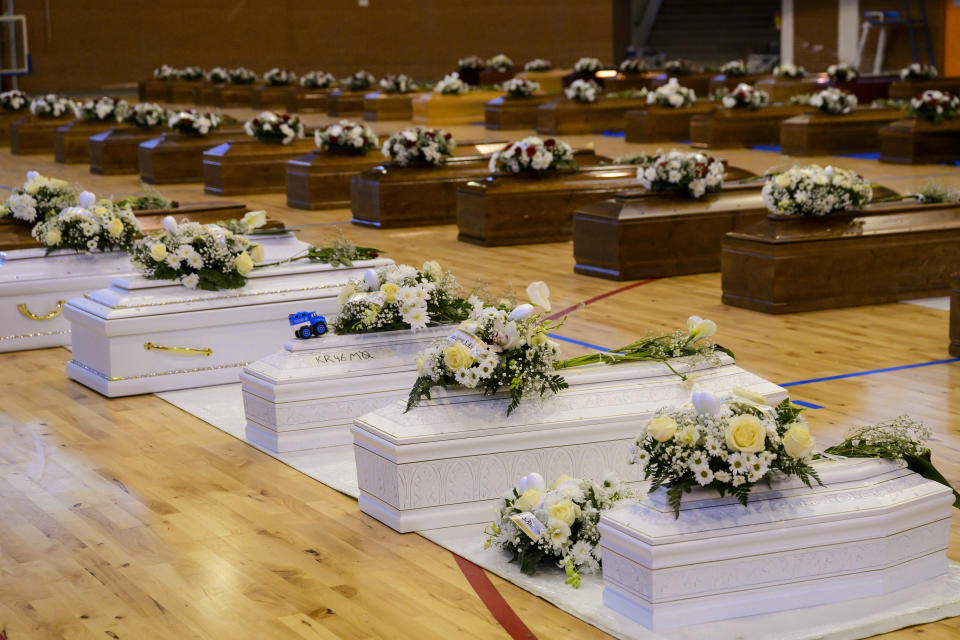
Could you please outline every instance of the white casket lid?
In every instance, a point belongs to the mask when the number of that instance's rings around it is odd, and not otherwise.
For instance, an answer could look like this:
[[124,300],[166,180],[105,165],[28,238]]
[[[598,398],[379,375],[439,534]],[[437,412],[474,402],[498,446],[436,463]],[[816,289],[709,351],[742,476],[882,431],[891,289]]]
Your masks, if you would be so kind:
[[29,293],[40,293],[50,284],[55,289],[64,289],[62,280],[85,279],[95,277],[114,276],[125,273],[133,273],[135,270],[126,253],[122,251],[82,253],[66,250],[57,250],[48,255],[45,248],[31,248],[0,252],[0,286],[9,287],[30,286]]

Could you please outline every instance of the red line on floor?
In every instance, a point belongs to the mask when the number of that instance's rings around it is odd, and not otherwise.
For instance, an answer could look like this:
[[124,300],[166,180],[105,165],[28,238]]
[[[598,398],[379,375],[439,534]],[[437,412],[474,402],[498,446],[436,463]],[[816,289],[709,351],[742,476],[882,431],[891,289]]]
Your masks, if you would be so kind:
[[482,568],[457,554],[452,553],[463,574],[486,607],[513,640],[537,640],[535,636],[510,606],[492,583]]
[[603,299],[634,288],[643,285],[659,280],[661,278],[653,278],[651,279],[636,282],[593,297],[564,309],[548,316],[548,319],[552,320],[557,319],[582,307],[593,303]]

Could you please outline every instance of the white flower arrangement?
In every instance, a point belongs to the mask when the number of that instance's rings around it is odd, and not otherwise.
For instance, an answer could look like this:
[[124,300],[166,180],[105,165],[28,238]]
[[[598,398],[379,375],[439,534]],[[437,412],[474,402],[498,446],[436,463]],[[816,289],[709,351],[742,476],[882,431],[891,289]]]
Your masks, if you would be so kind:
[[664,62],[664,71],[671,75],[676,76],[686,75],[693,73],[694,69],[688,60],[682,59],[674,59]]
[[513,60],[504,54],[500,53],[486,60],[485,64],[487,68],[493,69],[499,71],[509,71],[513,68],[514,64]]
[[593,57],[580,57],[574,64],[573,68],[575,72],[582,73],[590,73],[595,72],[604,68],[604,64],[600,59]]
[[572,148],[566,142],[550,138],[544,140],[538,137],[528,137],[509,144],[491,156],[489,164],[490,173],[498,172],[503,173],[539,172],[577,167]]
[[198,81],[203,79],[205,74],[203,68],[196,66],[189,66],[182,69],[177,72],[177,79],[185,81]]
[[766,105],[769,101],[769,94],[745,83],[740,83],[734,88],[727,90],[721,99],[721,102],[724,107],[729,109],[738,108],[744,108],[754,110]]
[[185,221],[179,224],[169,215],[164,221],[164,230],[136,241],[130,251],[132,262],[145,278],[178,281],[186,287],[213,290],[239,288],[246,284],[246,276],[254,267],[254,263],[263,261],[263,246],[251,242],[246,238],[216,224],[203,224]]
[[551,61],[544,59],[537,58],[524,63],[524,71],[540,72],[549,71],[553,68]]
[[530,97],[541,89],[540,83],[529,80],[515,77],[504,82],[502,86],[505,93],[510,96],[516,98],[523,98]]
[[8,91],[0,92],[0,109],[7,111],[20,111],[28,107],[30,100],[26,93],[18,90],[10,90]]
[[55,215],[38,223],[31,232],[32,236],[46,247],[47,253],[57,250],[71,250],[81,253],[97,251],[128,251],[141,233],[140,223],[129,206],[120,208],[108,199],[96,200],[96,196],[89,192],[82,192],[79,197],[79,204],[75,206],[68,206]]
[[619,70],[622,73],[630,75],[637,75],[646,72],[648,69],[646,62],[643,58],[627,58],[620,63]]
[[460,290],[452,274],[443,270],[436,261],[426,261],[420,270],[408,265],[392,265],[366,271],[362,279],[351,280],[342,288],[338,298],[341,309],[333,325],[336,334],[350,334],[407,329],[418,331],[432,325],[459,323],[468,317],[471,306],[460,294]]
[[457,65],[459,70],[478,70],[483,68],[485,64],[484,59],[478,56],[467,56],[459,59]]
[[794,167],[787,171],[769,176],[761,192],[763,201],[769,211],[779,215],[820,217],[839,212],[858,210],[872,199],[872,185],[855,172],[829,166],[824,169],[817,165],[810,165],[801,167]]
[[48,95],[34,97],[31,101],[29,106],[31,114],[37,117],[44,118],[60,118],[72,109],[73,101],[65,97],[54,94],[46,94]]
[[418,88],[412,77],[402,74],[388,74],[379,81],[380,86],[385,92],[393,94],[406,94],[417,90]]
[[195,110],[178,111],[171,114],[168,121],[168,127],[175,132],[187,135],[204,136],[219,128],[222,122],[221,116],[213,112],[203,112]]
[[461,95],[470,92],[470,86],[461,79],[458,72],[452,72],[440,80],[434,87],[434,92],[445,95]]
[[73,102],[72,107],[76,118],[85,121],[97,120],[101,121],[112,120],[120,121],[130,111],[127,101],[107,96],[95,97]]
[[297,116],[286,113],[265,111],[244,123],[244,132],[249,136],[265,141],[278,141],[283,145],[289,144],[296,139],[303,138],[305,133],[305,127]]
[[707,391],[694,392],[691,405],[672,410],[662,409],[642,428],[632,449],[629,462],[643,465],[646,478],[651,480],[651,492],[663,487],[667,488],[667,499],[678,519],[683,494],[698,486],[714,489],[722,496],[735,496],[746,507],[751,489],[774,472],[798,478],[810,488],[812,480],[821,481],[809,461],[816,444],[798,408],[786,399],[775,408],[768,406],[763,396],[744,390],[735,390],[732,396],[720,398]]
[[836,82],[850,82],[856,79],[859,75],[858,71],[851,65],[845,62],[841,62],[836,64],[830,65],[827,69],[827,74],[830,80]]
[[956,118],[960,109],[960,98],[949,93],[936,90],[928,90],[910,100],[910,117],[925,119],[938,125],[948,119]]
[[932,79],[938,77],[938,71],[936,67],[932,65],[926,65],[918,63],[912,63],[906,67],[902,68],[899,73],[900,80],[915,79]]
[[774,77],[779,78],[796,80],[806,77],[807,71],[801,66],[789,63],[785,63],[774,67],[773,72]]
[[317,146],[323,150],[338,150],[360,155],[378,147],[378,137],[369,126],[348,120],[341,120],[336,123],[323,126],[315,130],[315,141]]
[[581,585],[581,574],[593,574],[601,569],[601,559],[598,547],[600,536],[597,527],[601,513],[614,507],[618,502],[634,497],[613,473],[604,474],[598,482],[562,475],[548,488],[541,474],[531,473],[521,479],[518,485],[507,493],[493,523],[486,528],[484,548],[492,546],[509,552],[524,574],[534,575],[538,567],[546,560],[565,570],[567,584],[576,589]]
[[720,67],[720,72],[727,76],[742,76],[747,75],[747,67],[745,62],[741,59],[735,59],[737,60],[732,60],[724,64]]
[[243,85],[247,85],[255,83],[258,79],[257,73],[250,69],[243,67],[236,67],[228,70],[227,73],[230,84]]
[[10,220],[26,225],[33,225],[54,215],[66,207],[78,205],[80,191],[61,179],[44,177],[35,171],[29,171],[25,182],[14,190],[0,208],[0,219]]
[[297,78],[296,74],[294,72],[284,68],[276,68],[276,67],[269,70],[264,74],[263,79],[266,84],[272,86],[289,86],[295,83]]
[[177,78],[180,72],[174,67],[165,64],[154,69],[153,74],[154,78],[161,80],[171,80]]
[[591,103],[596,101],[601,90],[599,84],[592,80],[576,79],[564,90],[564,94],[568,99],[584,103]]
[[300,87],[317,89],[330,88],[337,85],[337,80],[334,75],[324,71],[319,70],[309,72],[300,77]]
[[678,82],[676,78],[670,78],[667,83],[658,87],[647,95],[647,102],[648,104],[674,108],[685,108],[691,106],[696,99],[695,90],[681,86]]
[[382,151],[384,157],[401,166],[406,166],[415,162],[423,162],[436,166],[444,163],[447,157],[451,155],[456,145],[451,133],[442,130],[415,126],[392,134],[383,144]]
[[370,73],[364,70],[361,70],[342,80],[341,85],[350,91],[364,91],[370,88],[376,81],[375,77]]
[[692,199],[701,198],[705,193],[721,191],[724,178],[724,163],[720,160],[702,153],[673,150],[666,154],[658,150],[657,154],[649,158],[647,162],[638,167],[637,176],[641,186],[648,190],[661,191],[680,191]]
[[228,70],[222,67],[215,67],[206,73],[206,80],[211,83],[218,84],[223,84],[229,82],[229,74]]
[[134,105],[125,113],[122,116],[118,114],[117,121],[141,128],[148,128],[158,126],[167,121],[171,115],[169,111],[160,105],[155,103],[139,103]]
[[858,101],[856,95],[850,92],[840,89],[831,87],[820,91],[809,97],[808,105],[815,107],[825,113],[833,115],[842,115],[851,113],[857,107]]

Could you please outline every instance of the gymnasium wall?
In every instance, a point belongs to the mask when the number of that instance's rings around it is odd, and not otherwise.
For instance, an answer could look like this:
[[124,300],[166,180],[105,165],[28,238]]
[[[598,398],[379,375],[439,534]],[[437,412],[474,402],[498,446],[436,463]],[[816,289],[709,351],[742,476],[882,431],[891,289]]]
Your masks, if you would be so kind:
[[556,64],[568,63],[585,54],[613,61],[615,38],[622,47],[623,27],[618,34],[614,24],[624,21],[623,0],[368,0],[369,6],[360,8],[358,0],[97,0],[15,0],[15,13],[26,14],[34,74],[19,80],[24,91],[110,91],[149,75],[154,67],[164,63],[179,67],[193,64],[205,67],[243,65],[262,72],[274,66],[286,66],[300,72],[321,68],[341,77],[362,68],[374,73],[404,72],[423,80],[437,79],[455,68],[457,58],[472,54],[487,57],[503,51],[519,64],[536,57],[548,58]]

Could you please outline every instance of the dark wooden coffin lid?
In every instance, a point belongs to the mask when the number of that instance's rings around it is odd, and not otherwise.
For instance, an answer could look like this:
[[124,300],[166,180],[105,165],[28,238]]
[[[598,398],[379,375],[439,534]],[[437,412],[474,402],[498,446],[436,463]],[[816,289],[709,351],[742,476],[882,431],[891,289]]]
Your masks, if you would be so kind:
[[791,124],[799,124],[810,123],[820,125],[828,123],[833,124],[847,124],[855,122],[864,123],[882,123],[895,121],[904,118],[905,112],[899,109],[875,108],[858,108],[850,114],[843,115],[839,114],[828,114],[816,109],[811,109],[786,121]]

